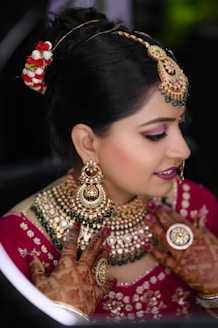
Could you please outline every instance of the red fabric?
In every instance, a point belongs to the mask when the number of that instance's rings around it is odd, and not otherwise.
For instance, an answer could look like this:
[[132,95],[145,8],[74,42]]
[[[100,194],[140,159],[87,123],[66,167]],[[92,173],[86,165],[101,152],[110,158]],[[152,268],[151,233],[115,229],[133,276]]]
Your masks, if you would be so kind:
[[[135,320],[168,318],[185,316],[186,318],[195,311],[195,293],[187,287],[185,283],[173,275],[170,271],[161,265],[157,265],[154,269],[130,285],[116,286],[99,304],[94,315],[99,317],[103,316],[104,320],[116,320],[131,319]],[[23,213],[10,212],[0,219],[0,241],[7,252],[17,266],[29,280],[30,279],[27,263],[24,256],[29,252],[35,251],[43,262],[48,273],[54,268],[60,256],[60,254],[51,242],[41,230],[40,225],[37,227],[27,219]],[[183,212],[185,207],[186,217],[193,222],[199,220],[205,223],[212,232],[218,236],[218,200],[211,192],[204,187],[193,182],[186,180],[181,185],[177,182],[177,200],[175,205],[178,212]]]

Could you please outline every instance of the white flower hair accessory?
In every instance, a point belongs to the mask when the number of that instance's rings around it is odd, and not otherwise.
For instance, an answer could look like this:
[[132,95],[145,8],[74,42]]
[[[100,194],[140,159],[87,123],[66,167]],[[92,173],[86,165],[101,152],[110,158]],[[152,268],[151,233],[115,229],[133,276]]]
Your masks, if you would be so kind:
[[24,81],[25,84],[30,88],[39,93],[44,94],[47,88],[47,86],[44,79],[45,75],[45,72],[49,64],[50,65],[51,64],[53,55],[52,51],[52,43],[49,41],[39,41],[36,46],[36,47],[32,52],[30,56],[28,56],[26,61],[25,66],[22,72],[22,77]]

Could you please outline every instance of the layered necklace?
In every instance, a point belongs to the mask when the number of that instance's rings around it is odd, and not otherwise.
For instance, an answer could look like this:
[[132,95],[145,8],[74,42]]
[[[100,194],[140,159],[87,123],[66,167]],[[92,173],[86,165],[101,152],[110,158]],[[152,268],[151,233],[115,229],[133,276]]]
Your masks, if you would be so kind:
[[85,218],[78,214],[75,208],[76,204],[75,200],[77,191],[79,187],[70,170],[63,181],[57,185],[49,188],[37,194],[31,208],[33,210],[42,226],[45,228],[55,246],[61,251],[64,242],[70,229],[76,221],[81,223],[81,229],[78,241],[78,248],[82,251],[85,249],[93,235],[104,226],[109,227],[111,231],[110,235],[104,243],[110,245],[111,249],[108,263],[112,265],[120,265],[132,262],[142,257],[146,254],[145,243],[157,243],[145,222],[144,218],[147,212],[146,197],[142,196],[137,196],[131,201],[124,205],[114,206],[110,214],[110,203],[106,207],[106,213],[109,212],[104,218],[100,217],[99,219],[95,220],[89,217]]

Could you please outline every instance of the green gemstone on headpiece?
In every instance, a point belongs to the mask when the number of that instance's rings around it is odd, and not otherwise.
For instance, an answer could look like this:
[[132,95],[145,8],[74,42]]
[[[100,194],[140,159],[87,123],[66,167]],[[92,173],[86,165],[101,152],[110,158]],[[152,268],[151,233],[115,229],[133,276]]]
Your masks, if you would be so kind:
[[175,100],[172,102],[173,106],[176,106],[174,107],[178,106],[179,102],[176,100]]
[[171,97],[167,96],[166,95],[165,100],[168,104],[169,103],[171,102]]

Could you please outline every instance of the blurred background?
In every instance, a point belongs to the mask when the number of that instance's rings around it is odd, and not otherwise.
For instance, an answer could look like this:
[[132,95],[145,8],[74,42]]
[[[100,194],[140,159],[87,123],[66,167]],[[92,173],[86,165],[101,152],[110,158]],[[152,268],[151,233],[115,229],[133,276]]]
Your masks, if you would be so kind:
[[12,206],[25,197],[41,188],[54,179],[64,173],[68,165],[55,152],[50,143],[51,132],[46,120],[46,111],[43,104],[42,97],[26,87],[20,77],[27,55],[26,47],[27,41],[40,19],[46,12],[55,11],[65,6],[75,6],[84,7],[95,6],[113,19],[121,18],[130,28],[143,30],[157,38],[173,50],[189,78],[191,86],[191,94],[188,103],[188,110],[192,121],[184,133],[192,151],[192,157],[186,162],[185,176],[202,183],[218,194],[218,172],[216,160],[218,126],[217,121],[217,94],[218,62],[217,58],[218,48],[218,1],[208,0],[121,0],[117,1],[109,0],[90,1],[44,0],[27,0],[17,1],[16,0],[1,3],[0,20],[0,82],[1,86],[0,91],[0,216]]

